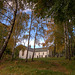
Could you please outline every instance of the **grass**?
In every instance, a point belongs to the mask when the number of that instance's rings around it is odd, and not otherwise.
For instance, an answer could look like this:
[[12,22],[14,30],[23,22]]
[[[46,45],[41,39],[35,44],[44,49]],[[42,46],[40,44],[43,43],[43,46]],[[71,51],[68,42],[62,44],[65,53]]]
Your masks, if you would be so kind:
[[13,61],[7,60],[2,60],[0,64],[0,75],[75,75],[75,60],[70,60],[72,61],[66,60],[63,58],[38,58],[40,59],[36,59],[34,60],[36,61],[32,62],[29,60],[26,64],[25,60],[19,59]]

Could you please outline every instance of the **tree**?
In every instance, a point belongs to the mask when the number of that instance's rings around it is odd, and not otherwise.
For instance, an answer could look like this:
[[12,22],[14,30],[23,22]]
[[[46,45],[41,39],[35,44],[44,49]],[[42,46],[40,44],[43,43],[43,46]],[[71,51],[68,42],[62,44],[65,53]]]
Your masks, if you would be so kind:
[[3,44],[5,36],[6,38],[7,33],[7,29],[9,29],[5,24],[4,26],[1,22],[0,25],[0,50]]
[[17,0],[15,0],[16,6],[16,8],[14,12],[14,16],[12,25],[9,33],[8,34],[7,38],[4,43],[2,49],[0,51],[0,60],[5,50],[9,40],[12,33],[15,22],[17,10],[18,5],[17,7]]
[[0,9],[4,8],[3,7],[3,1],[0,1]]
[[16,21],[15,24],[13,31],[12,36],[14,40],[14,44],[13,42],[14,46],[12,52],[12,60],[14,57],[14,50],[16,46],[16,42],[17,44],[19,42],[19,38],[25,31],[26,33],[26,31],[25,27],[28,26],[24,24],[25,21],[25,23],[29,21],[27,21],[28,19],[28,15],[25,13],[19,12],[17,15]]
[[32,20],[33,14],[32,16],[33,12],[32,11],[31,17],[31,21],[29,29],[29,33],[28,42],[28,46],[26,58],[26,62],[27,62],[28,56],[29,47],[30,37],[32,35],[30,35],[32,23],[33,19]]
[[16,47],[14,53],[15,51],[15,56],[17,59],[19,55],[19,51],[22,50],[24,53],[25,49],[26,49],[28,48],[21,44],[17,46]]
[[[35,33],[34,36],[34,49],[32,57],[32,62],[34,57],[35,52],[35,48],[36,44],[41,45],[39,43],[40,39],[41,41],[43,37],[44,38],[45,31],[46,23],[47,22],[43,23],[43,20],[45,21],[46,20],[42,19],[39,17],[38,19],[38,17],[34,20],[38,22],[34,22],[33,26],[32,30],[33,29]],[[45,25],[44,26],[44,27],[41,26]],[[40,37],[40,38],[39,39],[39,37]]]
[[[19,12],[19,11],[21,11],[25,9],[25,3],[27,2],[25,0],[19,0],[17,1],[17,0],[12,0],[11,2],[10,0],[6,0],[4,1],[2,0],[2,1],[0,1],[1,6],[0,7],[1,9],[0,10],[1,12],[0,13],[1,15],[0,15],[1,17],[0,17],[0,20],[2,22],[2,18],[3,20],[6,20],[7,23],[8,24],[10,23],[11,26],[10,31],[8,34],[6,41],[4,42],[3,48],[0,50],[1,52],[0,52],[0,59],[2,57],[3,54],[7,45],[14,27],[15,21],[16,20],[16,15],[18,14],[17,11]],[[24,4],[22,2],[24,2]],[[8,10],[8,8],[10,9]],[[7,13],[9,13],[7,14]],[[8,14],[10,14],[8,15]],[[11,15],[13,15],[11,16]],[[12,18],[14,18],[12,19]],[[4,6],[3,5],[4,5]],[[2,6],[3,6],[3,7]],[[14,13],[14,14],[13,14]],[[10,16],[9,16],[10,15]],[[13,23],[12,23],[13,22]]]
[[49,50],[52,50],[50,49],[51,47],[49,46],[52,46],[53,50],[52,48],[53,52],[53,55],[54,57],[57,51],[59,53],[60,51],[61,53],[64,47],[64,43],[63,39],[64,37],[63,32],[64,34],[63,30],[63,26],[55,24],[53,20],[53,18],[49,18],[50,22],[48,22],[47,27],[47,29],[45,35],[45,43],[42,45],[49,47]]
[[[64,27],[65,31],[64,29],[65,34],[64,32],[65,35],[64,35],[67,40],[64,41],[66,41],[65,44],[65,48],[66,50],[65,51],[69,53],[68,57],[70,61],[71,57],[70,54],[70,50],[69,47],[70,49],[69,45],[70,47],[69,43],[70,45],[69,38],[70,40],[69,35],[69,27],[68,29],[69,20],[71,20],[73,26],[73,22],[75,18],[74,19],[75,15],[74,12],[75,14],[74,8],[75,8],[74,4],[75,6],[75,1],[73,0],[67,0],[63,1],[59,0],[46,0],[48,1],[42,0],[37,0],[39,1],[36,0],[32,1],[34,0],[30,0],[28,1],[36,3],[35,8],[35,13],[39,13],[37,12],[39,11],[41,17],[45,17],[46,15],[51,16],[55,17],[54,18],[55,24],[60,23],[61,23],[62,26],[64,23]],[[66,30],[65,28],[66,25]]]

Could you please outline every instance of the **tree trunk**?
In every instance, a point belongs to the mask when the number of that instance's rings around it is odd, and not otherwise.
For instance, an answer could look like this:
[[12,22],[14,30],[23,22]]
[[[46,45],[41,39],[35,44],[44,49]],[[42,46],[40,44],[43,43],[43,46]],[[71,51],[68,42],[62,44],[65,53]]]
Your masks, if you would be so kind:
[[14,12],[14,17],[12,25],[9,33],[8,34],[7,38],[4,43],[2,49],[0,51],[0,60],[7,46],[9,40],[12,33],[15,22],[17,10],[18,5],[17,4],[17,0],[15,0],[16,6],[16,8]]
[[35,51],[35,47],[36,39],[37,33],[38,25],[37,27],[35,36],[34,45],[34,49],[33,53],[32,60],[33,61]]
[[67,42],[68,54],[68,59],[71,60],[70,48],[70,46],[69,35],[67,24],[66,22],[66,26],[67,36]]
[[31,29],[32,23],[32,14],[31,16],[31,22],[29,32],[28,44],[28,47],[26,57],[26,63],[28,60],[28,54],[29,48],[30,36]]
[[53,57],[55,57],[56,51],[56,44],[54,44],[54,46]]
[[15,34],[14,37],[14,46],[12,52],[12,61],[15,57],[15,53],[14,52],[16,44],[16,41],[18,37],[18,32],[17,31],[18,25],[16,25],[15,33],[13,34]]
[[67,48],[67,39],[66,28],[66,24],[64,24],[64,35],[65,47],[65,58],[68,59]]
[[36,37],[35,35],[34,45],[34,49],[33,53],[32,60],[33,61],[35,50],[35,45],[36,41]]
[[15,53],[14,52],[16,44],[16,36],[14,39],[14,46],[12,52],[12,61],[15,57]]
[[73,45],[72,47],[73,39],[73,35],[71,30],[71,37],[70,41],[71,53],[72,58],[73,56]]
[[73,51],[74,57],[75,55],[75,42],[74,40]]
[[[2,33],[2,38],[0,48],[0,50],[3,44],[3,38],[4,40],[3,35],[3,30]],[[4,31],[4,28],[3,29]]]

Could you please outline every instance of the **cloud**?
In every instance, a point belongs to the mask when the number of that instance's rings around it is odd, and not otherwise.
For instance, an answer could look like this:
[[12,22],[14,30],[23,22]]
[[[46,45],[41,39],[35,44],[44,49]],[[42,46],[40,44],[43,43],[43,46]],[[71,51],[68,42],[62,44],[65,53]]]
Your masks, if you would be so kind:
[[25,13],[31,12],[31,9],[25,9],[27,10],[23,10],[23,12],[27,12]]
[[[18,45],[21,44],[26,45],[24,46],[28,46],[28,41],[26,40],[24,40],[20,42],[19,41]],[[34,40],[30,40],[31,49],[32,48],[34,48]],[[41,48],[42,46],[43,45],[38,46],[40,45],[36,44],[35,48]],[[40,43],[44,42],[42,41],[44,40],[40,41]]]

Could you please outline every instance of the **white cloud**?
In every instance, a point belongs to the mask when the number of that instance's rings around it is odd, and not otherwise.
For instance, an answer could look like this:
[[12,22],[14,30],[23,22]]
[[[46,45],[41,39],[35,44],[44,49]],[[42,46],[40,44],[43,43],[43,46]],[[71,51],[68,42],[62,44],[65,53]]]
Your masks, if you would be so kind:
[[22,11],[25,12],[28,13],[26,12],[31,12],[31,9],[27,9],[25,10]]
[[[23,44],[24,45],[25,43],[25,46],[28,46],[28,42],[29,41],[25,40],[18,43],[19,44]],[[32,48],[34,48],[34,40],[30,40],[31,49]],[[43,45],[38,46],[40,45],[36,44],[35,48],[41,48],[42,46]],[[42,41],[39,42],[42,43],[43,43],[43,39]]]

